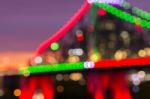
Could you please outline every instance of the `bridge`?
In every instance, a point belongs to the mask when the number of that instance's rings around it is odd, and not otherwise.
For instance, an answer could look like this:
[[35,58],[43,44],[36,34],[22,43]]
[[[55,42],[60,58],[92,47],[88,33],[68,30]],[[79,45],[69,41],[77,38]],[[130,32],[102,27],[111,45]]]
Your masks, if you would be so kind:
[[[113,59],[97,60],[97,62],[92,61],[88,60],[88,58],[84,61],[81,60],[81,62],[72,64],[73,63],[69,64],[68,62],[69,68],[67,69],[68,68],[64,68],[67,70],[71,70],[72,67],[73,71],[75,69],[82,69],[86,68],[85,64],[87,63],[91,63],[93,66],[86,67],[89,69],[100,68],[114,68],[131,67],[136,67],[147,66],[150,64],[150,60],[149,56],[146,57],[139,57],[131,58],[131,57],[124,59],[119,60]],[[67,33],[71,33],[69,31],[81,20],[92,7],[92,5],[87,2],[85,2],[73,17],[58,31],[51,37],[46,40],[40,44],[40,45],[37,49],[33,58],[33,61],[36,57],[43,56],[41,55],[47,51],[45,50],[49,50],[51,45],[56,42],[60,42],[64,38]],[[112,6],[108,4],[98,3],[97,2],[93,4],[93,5],[103,9],[108,13],[114,16],[115,17],[120,19],[133,25],[146,29],[150,29],[150,22],[145,19],[136,17],[139,15],[133,15],[129,13],[119,9],[119,8]],[[60,69],[64,64],[66,65],[67,63],[58,64],[55,64],[55,66],[47,65],[43,66],[43,65],[39,67],[35,66],[30,67],[25,69],[20,69],[21,73],[23,72],[21,71],[30,71],[30,69],[32,74],[32,70],[33,71],[37,73],[40,72],[41,74],[42,70],[46,70],[42,72],[50,71],[48,72],[54,71],[58,71],[62,69]],[[36,69],[36,68],[40,68],[41,69]],[[149,47],[149,45],[146,46]],[[56,66],[58,67],[55,67]]]
[[[81,7],[69,21],[52,36],[40,44],[36,51],[34,55],[29,62],[29,67],[19,68],[18,67],[16,75],[30,76],[26,79],[30,82],[29,83],[27,88],[22,88],[22,93],[19,99],[31,98],[37,86],[40,86],[44,95],[44,99],[52,99],[54,96],[54,92],[52,78],[48,75],[51,73],[59,73],[79,71],[81,72],[83,71],[87,72],[87,88],[90,94],[96,99],[104,99],[106,95],[102,93],[107,89],[111,89],[111,93],[114,93],[112,97],[115,99],[131,99],[128,83],[126,80],[127,75],[126,71],[133,69],[135,70],[141,68],[148,68],[150,64],[150,47],[149,49],[150,36],[149,31],[150,27],[149,16],[150,14],[141,9],[132,6],[126,2],[122,2],[120,5],[109,2],[102,3],[100,2],[94,2],[90,3],[86,1]],[[116,81],[113,84],[113,78]],[[138,85],[135,80],[134,83]]]

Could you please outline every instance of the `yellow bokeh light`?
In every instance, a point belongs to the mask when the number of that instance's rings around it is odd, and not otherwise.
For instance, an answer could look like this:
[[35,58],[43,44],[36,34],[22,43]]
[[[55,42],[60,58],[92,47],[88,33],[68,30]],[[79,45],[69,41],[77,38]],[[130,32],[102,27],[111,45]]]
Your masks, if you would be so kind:
[[126,51],[119,50],[117,51],[116,52],[114,56],[115,59],[118,60],[124,59],[127,58],[128,55]]
[[123,39],[125,39],[129,38],[129,33],[126,31],[122,31],[120,35]]
[[95,53],[91,55],[90,58],[91,61],[96,62],[100,60],[101,58],[100,54]]
[[19,69],[23,72],[23,76],[28,77],[30,76],[30,73],[27,69],[27,67],[22,67]]
[[146,55],[149,56],[150,56],[150,48],[145,48],[144,50],[146,51]]
[[24,77],[29,77],[30,76],[30,72],[26,72],[24,73],[23,74]]
[[68,61],[68,62],[73,63],[81,61],[79,60],[81,59],[77,56],[69,56]]
[[139,50],[138,55],[140,57],[145,57],[146,55],[146,51],[144,50]]
[[64,81],[69,81],[69,79],[70,79],[68,74],[64,74]]
[[74,81],[78,81],[82,79],[83,77],[81,73],[74,73],[70,74],[70,79]]

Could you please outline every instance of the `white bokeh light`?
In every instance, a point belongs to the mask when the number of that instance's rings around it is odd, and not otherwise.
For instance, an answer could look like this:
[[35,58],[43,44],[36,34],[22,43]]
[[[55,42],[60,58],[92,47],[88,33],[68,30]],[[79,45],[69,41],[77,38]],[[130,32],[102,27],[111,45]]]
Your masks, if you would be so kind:
[[93,68],[94,68],[95,65],[94,62],[90,61],[88,61],[84,63],[84,68],[88,69]]
[[34,58],[36,59],[34,60],[36,64],[41,64],[43,61],[42,57],[38,56]]

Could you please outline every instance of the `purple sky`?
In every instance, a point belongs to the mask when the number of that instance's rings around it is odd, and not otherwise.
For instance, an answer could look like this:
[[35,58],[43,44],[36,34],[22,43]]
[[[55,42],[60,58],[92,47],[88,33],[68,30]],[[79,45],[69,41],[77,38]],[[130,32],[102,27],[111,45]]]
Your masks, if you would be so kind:
[[[40,43],[41,42],[46,39],[59,29],[74,13],[80,6],[83,2],[83,0],[4,0],[0,1],[0,47],[0,51],[31,51],[36,49]],[[127,0],[129,1],[135,6],[139,7],[145,10],[150,11],[150,5],[149,7],[150,1],[148,0]]]

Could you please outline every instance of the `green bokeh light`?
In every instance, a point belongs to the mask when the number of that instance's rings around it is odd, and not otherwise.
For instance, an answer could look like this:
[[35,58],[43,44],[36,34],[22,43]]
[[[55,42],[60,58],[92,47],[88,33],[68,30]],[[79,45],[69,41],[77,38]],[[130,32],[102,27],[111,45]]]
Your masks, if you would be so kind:
[[55,42],[50,45],[51,50],[55,51],[59,49],[60,46],[59,45],[57,42]]

